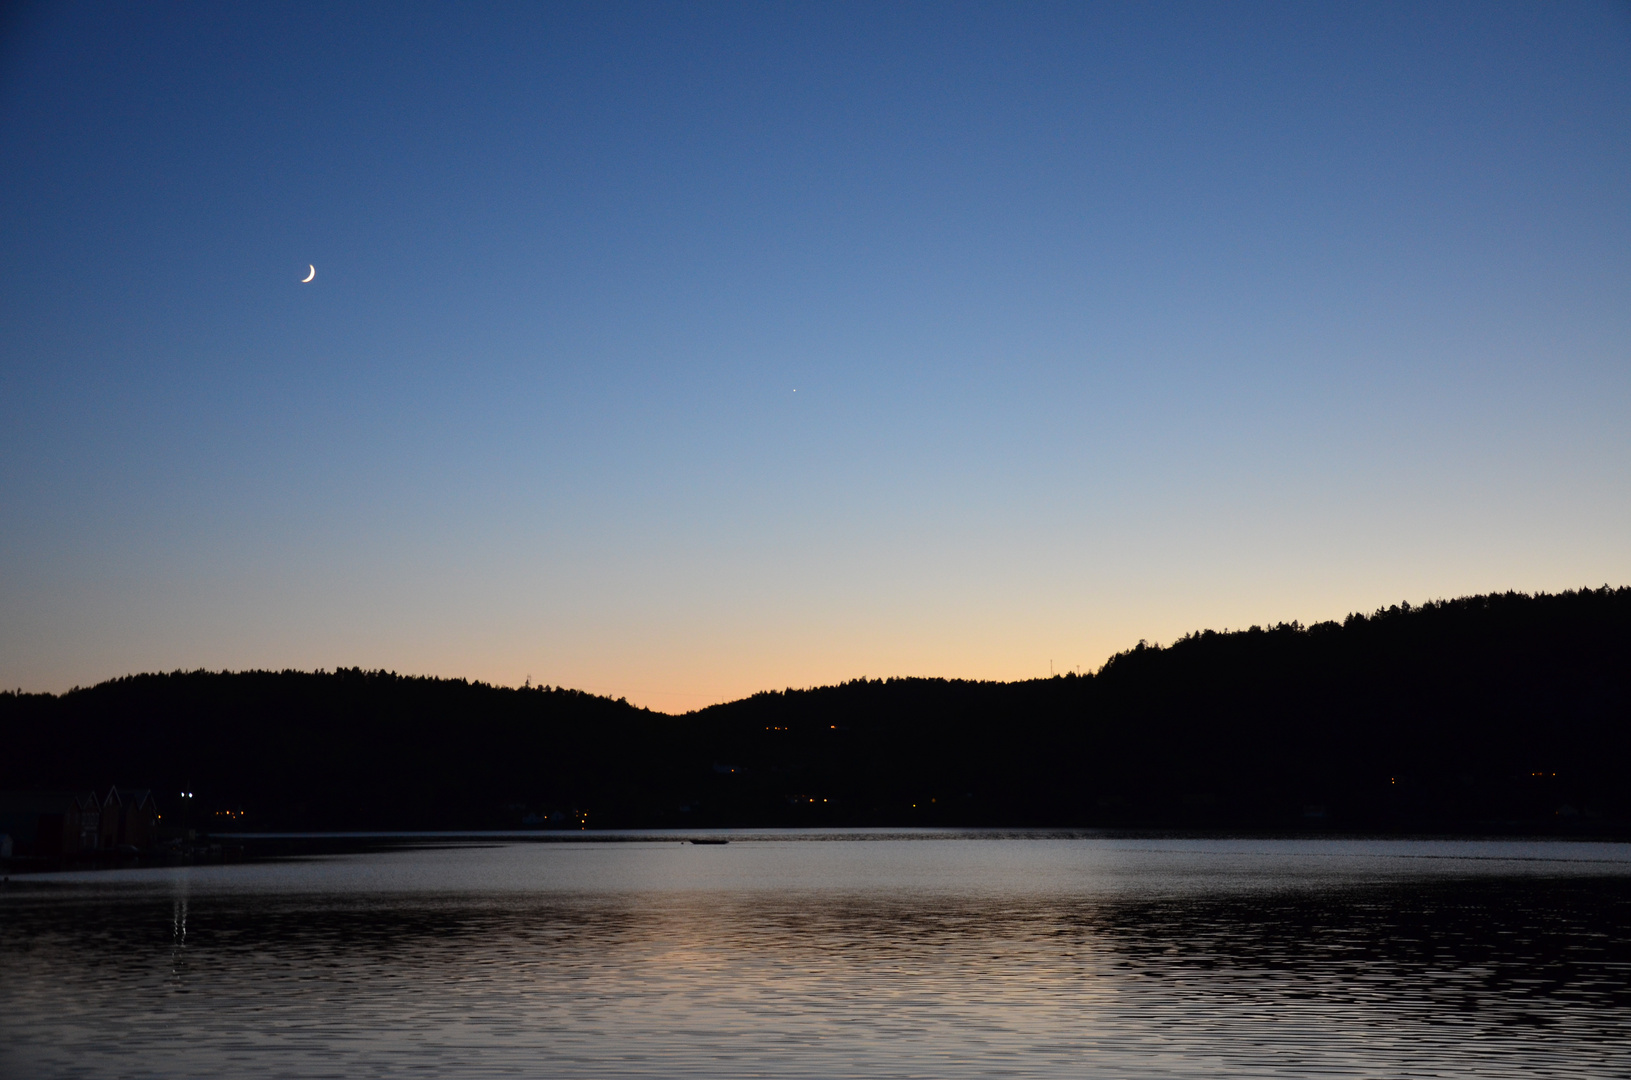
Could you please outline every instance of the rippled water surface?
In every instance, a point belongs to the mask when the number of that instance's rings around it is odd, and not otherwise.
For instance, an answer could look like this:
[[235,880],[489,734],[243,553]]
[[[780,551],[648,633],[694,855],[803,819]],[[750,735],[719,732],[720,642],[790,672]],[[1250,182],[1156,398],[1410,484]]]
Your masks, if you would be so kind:
[[605,843],[475,842],[266,863],[15,878],[0,891],[0,1072],[6,1077],[1311,1077],[1631,1077],[1631,848],[1613,844],[1073,839],[928,834],[908,837],[739,836],[728,846],[690,846],[662,838]]

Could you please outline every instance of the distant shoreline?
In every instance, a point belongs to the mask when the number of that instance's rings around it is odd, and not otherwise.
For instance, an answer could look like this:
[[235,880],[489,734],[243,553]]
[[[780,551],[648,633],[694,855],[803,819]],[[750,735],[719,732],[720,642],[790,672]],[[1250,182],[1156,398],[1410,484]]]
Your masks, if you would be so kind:
[[52,854],[25,809],[45,790],[150,789],[159,814],[153,843],[184,844],[201,835],[468,835],[613,838],[630,830],[823,829],[1129,830],[1216,835],[1628,837],[1631,814],[1631,588],[1602,588],[1550,595],[1493,594],[1391,608],[1334,622],[1197,632],[1164,647],[1139,643],[1093,673],[1007,683],[927,678],[861,679],[816,689],[772,691],[675,717],[560,687],[507,688],[375,671],[180,673],[131,676],[59,696],[0,693],[0,815],[20,854]]

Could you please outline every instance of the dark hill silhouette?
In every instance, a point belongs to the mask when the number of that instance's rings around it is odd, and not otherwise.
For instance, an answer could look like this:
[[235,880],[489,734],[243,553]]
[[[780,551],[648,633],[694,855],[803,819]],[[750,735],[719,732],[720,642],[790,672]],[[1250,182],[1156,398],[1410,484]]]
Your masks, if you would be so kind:
[[1550,595],[1495,594],[1391,609],[1330,623],[1195,633],[1167,647],[1142,645],[1113,657],[1097,674],[1005,683],[934,679],[857,680],[837,686],[763,693],[675,718],[571,690],[507,688],[370,671],[136,675],[59,696],[0,694],[0,786],[144,785],[163,793],[195,790],[200,824],[220,810],[245,810],[235,828],[422,828],[841,824],[951,824],[1387,830],[1625,832],[1631,821],[1631,589],[1601,589]]
[[583,692],[545,688],[514,690],[470,682],[341,669],[333,672],[184,672],[130,676],[61,695],[13,695],[0,699],[0,734],[10,751],[0,765],[0,784],[6,786],[99,787],[136,778],[162,795],[161,810],[179,815],[176,792],[193,791],[197,824],[217,824],[216,812],[242,809],[245,828],[463,828],[502,824],[518,827],[527,811],[569,811],[607,803],[638,805],[641,792],[662,779],[641,771],[664,760],[655,751],[673,736],[671,718]]

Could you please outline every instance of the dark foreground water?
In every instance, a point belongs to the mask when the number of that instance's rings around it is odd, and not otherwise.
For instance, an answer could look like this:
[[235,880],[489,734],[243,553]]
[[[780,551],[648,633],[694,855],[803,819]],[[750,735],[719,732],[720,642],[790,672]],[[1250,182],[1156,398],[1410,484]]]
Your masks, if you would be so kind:
[[15,879],[0,891],[0,1072],[6,1077],[1173,1077],[1631,1077],[1631,848],[1605,844],[975,838],[932,834],[900,838],[746,838],[715,848],[664,841],[463,845],[261,864]]

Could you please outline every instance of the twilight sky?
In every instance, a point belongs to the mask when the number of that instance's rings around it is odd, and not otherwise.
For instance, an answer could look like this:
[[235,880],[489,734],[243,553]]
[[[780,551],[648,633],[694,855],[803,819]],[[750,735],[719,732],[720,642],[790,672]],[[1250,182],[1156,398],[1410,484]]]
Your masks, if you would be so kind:
[[1012,679],[1097,664],[1138,640],[1486,591],[1631,583],[1631,5],[1500,3],[1453,4],[146,5],[53,5],[0,24],[0,685],[49,691],[151,669],[350,666],[574,686],[673,711],[778,687],[898,673]]

